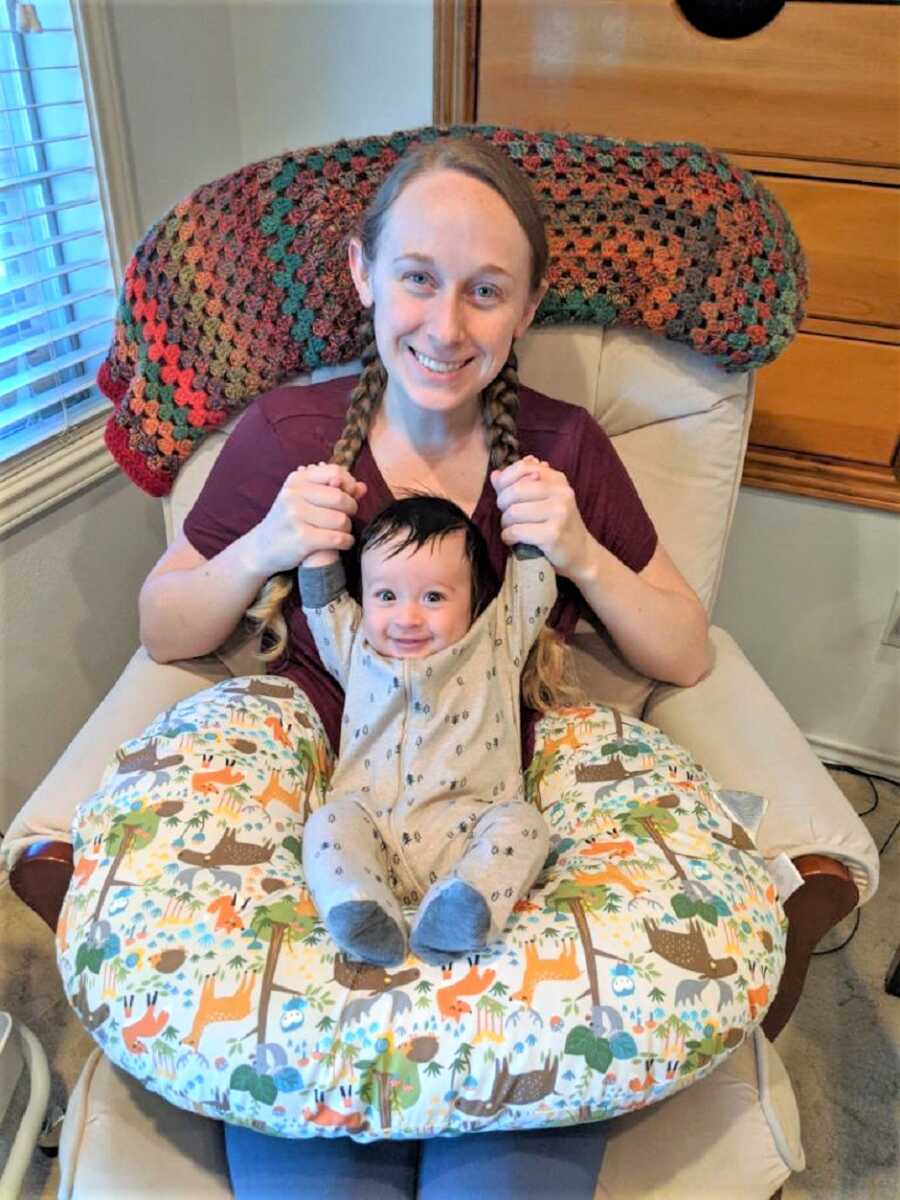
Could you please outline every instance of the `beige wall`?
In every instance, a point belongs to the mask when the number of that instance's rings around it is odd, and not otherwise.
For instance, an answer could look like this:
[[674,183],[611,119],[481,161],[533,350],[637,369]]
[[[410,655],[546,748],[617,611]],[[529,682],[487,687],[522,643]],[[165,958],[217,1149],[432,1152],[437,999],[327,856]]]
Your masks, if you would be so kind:
[[895,514],[745,488],[740,495],[714,619],[731,632],[822,757],[900,778],[900,649],[880,645],[900,579],[900,521]]
[[143,227],[148,226],[193,188],[242,165],[232,38],[225,0],[114,0],[109,6],[113,37],[123,89],[123,106],[132,152],[138,203]]
[[109,688],[134,651],[138,637],[136,599],[140,584],[164,546],[161,506],[117,474],[10,535],[3,541],[0,571],[0,612],[4,613],[0,641],[0,744],[2,748],[0,829],[5,829],[10,819],[39,782]]
[[287,149],[376,133],[387,133],[432,121],[432,0],[231,0],[231,18],[240,137],[245,160],[279,154]]

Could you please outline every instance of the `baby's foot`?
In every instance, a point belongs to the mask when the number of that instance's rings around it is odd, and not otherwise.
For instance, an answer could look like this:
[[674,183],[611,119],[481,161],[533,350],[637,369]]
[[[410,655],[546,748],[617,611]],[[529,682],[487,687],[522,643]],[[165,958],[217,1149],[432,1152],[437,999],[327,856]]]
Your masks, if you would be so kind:
[[406,930],[376,902],[369,900],[345,902],[334,906],[328,913],[325,922],[335,942],[351,958],[386,967],[400,964],[407,955]]
[[438,965],[481,950],[486,946],[491,924],[491,915],[486,901],[474,887],[459,880],[451,880],[435,885],[423,901],[410,935],[410,948],[423,961],[432,965]]

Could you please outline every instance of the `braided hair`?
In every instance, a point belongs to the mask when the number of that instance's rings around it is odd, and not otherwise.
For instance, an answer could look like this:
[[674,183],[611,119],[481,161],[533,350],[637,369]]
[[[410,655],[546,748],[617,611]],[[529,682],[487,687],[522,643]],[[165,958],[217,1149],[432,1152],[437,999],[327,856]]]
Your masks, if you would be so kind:
[[[350,470],[367,435],[372,414],[383,396],[387,376],[377,350],[371,313],[362,328],[365,341],[361,373],[351,393],[343,430],[333,448],[329,461]],[[251,606],[246,610],[245,621],[263,637],[257,656],[267,664],[283,657],[287,649],[289,637],[287,624],[282,609],[294,586],[294,572],[285,572],[274,575],[265,583]]]

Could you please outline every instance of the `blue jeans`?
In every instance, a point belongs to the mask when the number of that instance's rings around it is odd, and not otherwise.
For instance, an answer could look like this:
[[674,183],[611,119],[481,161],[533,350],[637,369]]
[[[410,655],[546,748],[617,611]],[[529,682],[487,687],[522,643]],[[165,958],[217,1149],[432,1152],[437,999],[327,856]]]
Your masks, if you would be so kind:
[[225,1142],[229,1171],[236,1200],[286,1200],[300,1194],[326,1200],[472,1200],[488,1195],[493,1200],[544,1200],[550,1195],[566,1200],[593,1200],[606,1143],[605,1129],[596,1123],[524,1132],[483,1133],[457,1137],[358,1143],[345,1136],[336,1138],[282,1139],[225,1123]]

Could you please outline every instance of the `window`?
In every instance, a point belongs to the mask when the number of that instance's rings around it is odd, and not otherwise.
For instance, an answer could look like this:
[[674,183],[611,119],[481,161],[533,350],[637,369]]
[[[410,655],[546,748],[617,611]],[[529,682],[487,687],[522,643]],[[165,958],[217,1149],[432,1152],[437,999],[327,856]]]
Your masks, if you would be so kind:
[[109,406],[96,387],[95,377],[110,341],[116,298],[116,283],[76,31],[70,0],[39,0],[32,5],[0,0],[0,463],[6,463],[39,445],[50,448],[62,434],[89,418],[108,414]]

